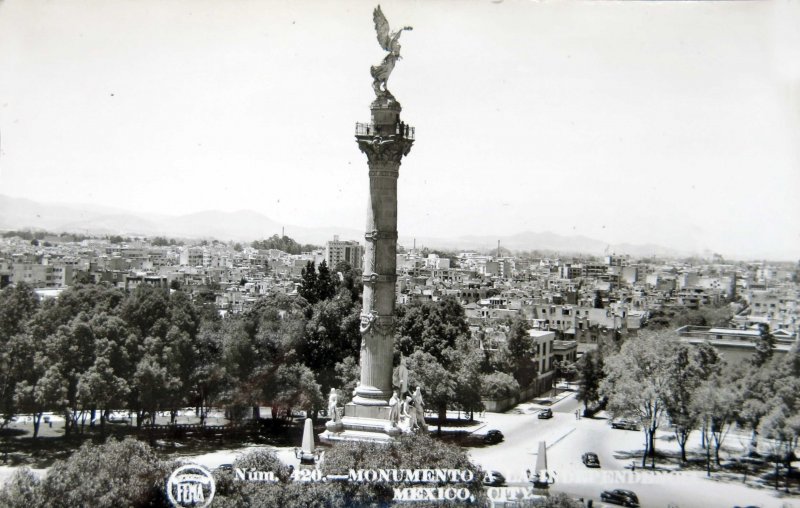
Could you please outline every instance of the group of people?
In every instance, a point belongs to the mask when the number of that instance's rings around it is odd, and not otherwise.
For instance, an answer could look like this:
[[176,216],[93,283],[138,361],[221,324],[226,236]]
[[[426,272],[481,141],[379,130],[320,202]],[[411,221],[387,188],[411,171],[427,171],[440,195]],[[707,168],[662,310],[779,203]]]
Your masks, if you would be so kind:
[[398,121],[396,125],[396,134],[398,134],[402,137],[406,137],[407,139],[409,136],[410,130],[410,126],[406,124],[402,121]]

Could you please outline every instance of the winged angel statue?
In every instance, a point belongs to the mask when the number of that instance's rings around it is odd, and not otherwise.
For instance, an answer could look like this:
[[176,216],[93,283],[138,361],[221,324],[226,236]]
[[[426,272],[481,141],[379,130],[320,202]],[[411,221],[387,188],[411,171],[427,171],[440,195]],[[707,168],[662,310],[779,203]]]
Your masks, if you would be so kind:
[[404,30],[412,30],[412,27],[407,26],[395,32],[390,32],[389,24],[380,7],[376,6],[373,15],[378,41],[382,48],[390,53],[384,57],[382,64],[375,66],[371,66],[370,71],[374,80],[373,84],[373,88],[377,96],[387,94],[391,95],[387,88],[387,80],[393,69],[397,60],[401,58],[400,53],[401,46],[398,42],[401,34]]

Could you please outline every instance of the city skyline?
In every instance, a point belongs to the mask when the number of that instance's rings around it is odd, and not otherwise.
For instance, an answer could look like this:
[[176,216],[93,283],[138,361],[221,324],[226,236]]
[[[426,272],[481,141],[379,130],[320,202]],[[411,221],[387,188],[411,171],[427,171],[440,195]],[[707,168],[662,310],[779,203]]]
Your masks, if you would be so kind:
[[[588,236],[612,243],[653,243],[685,251],[713,251],[745,258],[796,259],[800,249],[800,148],[800,43],[796,31],[800,8],[783,2],[577,3],[427,3],[381,2],[391,26],[414,26],[402,39],[403,54],[388,84],[417,134],[415,148],[400,170],[398,231],[405,236],[509,235],[526,231]],[[78,1],[65,4],[0,2],[0,64],[9,71],[0,76],[0,186],[2,194],[45,202],[91,203],[142,212],[176,215],[208,210],[253,210],[285,224],[363,229],[367,199],[366,162],[353,139],[354,123],[369,119],[370,67],[382,58],[372,24],[373,3],[271,2],[215,2],[113,3]]]

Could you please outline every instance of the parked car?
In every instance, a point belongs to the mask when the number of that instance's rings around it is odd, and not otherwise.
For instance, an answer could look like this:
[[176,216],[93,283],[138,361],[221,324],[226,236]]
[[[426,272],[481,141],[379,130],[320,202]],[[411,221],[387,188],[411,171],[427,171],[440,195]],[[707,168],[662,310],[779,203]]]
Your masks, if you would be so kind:
[[613,429],[633,430],[637,431],[640,430],[639,424],[634,421],[626,419],[619,419],[612,421],[611,425]]
[[484,437],[484,442],[491,444],[495,444],[501,442],[504,438],[503,434],[498,430],[494,429],[488,431]]
[[540,419],[548,419],[553,417],[552,409],[548,408],[540,411],[537,416]]
[[601,501],[620,505],[628,507],[639,507],[639,501],[637,496],[633,491],[622,489],[613,489],[615,490],[603,491],[601,494]]
[[582,460],[583,464],[587,467],[599,468],[600,464],[599,459],[596,453],[591,452],[587,452],[582,455]]
[[483,479],[483,484],[487,486],[501,486],[505,485],[506,481],[505,477],[501,473],[497,471],[487,471]]
[[112,423],[130,422],[127,414],[119,411],[113,411],[108,414],[107,420]]

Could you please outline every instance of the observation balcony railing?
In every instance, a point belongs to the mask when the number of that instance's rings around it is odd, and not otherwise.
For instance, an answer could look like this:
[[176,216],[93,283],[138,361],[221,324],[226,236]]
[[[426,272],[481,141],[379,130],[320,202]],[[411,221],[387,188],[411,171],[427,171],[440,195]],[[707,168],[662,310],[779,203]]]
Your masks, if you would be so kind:
[[393,130],[390,126],[381,126],[378,128],[372,123],[368,123],[356,122],[355,135],[358,136],[388,136],[393,135],[400,136],[406,139],[413,140],[415,139],[415,128],[407,124],[401,123],[395,125]]

